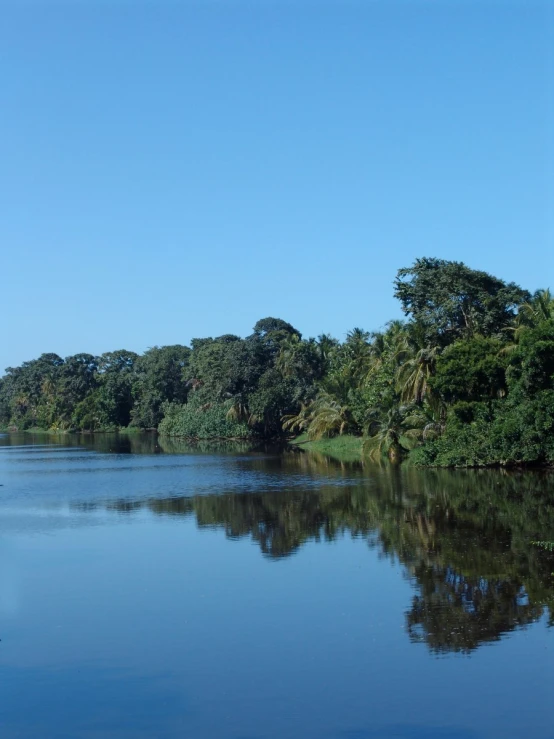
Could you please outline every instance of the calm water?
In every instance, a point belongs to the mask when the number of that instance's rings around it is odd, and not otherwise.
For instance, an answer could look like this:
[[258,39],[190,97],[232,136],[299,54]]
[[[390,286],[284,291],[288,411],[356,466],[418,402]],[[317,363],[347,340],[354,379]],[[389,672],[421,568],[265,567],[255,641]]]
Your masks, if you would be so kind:
[[137,438],[97,437],[0,437],[0,737],[134,738],[331,739],[431,739],[554,738],[554,558],[529,544],[533,539],[554,539],[554,476],[531,474],[420,472],[406,468],[342,465],[305,453],[219,448],[189,448],[145,435]]

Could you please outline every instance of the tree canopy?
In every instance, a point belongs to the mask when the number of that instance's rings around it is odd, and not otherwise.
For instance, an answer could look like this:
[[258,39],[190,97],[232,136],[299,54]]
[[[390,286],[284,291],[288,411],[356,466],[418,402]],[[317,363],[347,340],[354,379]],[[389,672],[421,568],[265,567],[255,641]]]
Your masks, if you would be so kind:
[[517,309],[530,298],[530,294],[513,283],[507,283],[485,272],[471,269],[463,263],[433,258],[420,258],[411,267],[399,269],[395,283],[395,295],[400,301],[405,314],[424,327],[427,338],[443,345],[449,344],[460,338],[471,338],[476,335],[487,337],[497,335],[512,323],[517,313]]
[[233,334],[192,339],[190,347],[181,345],[153,347],[141,355],[121,349],[97,357],[84,353],[63,359],[52,352],[8,370],[0,380],[0,425],[4,427],[99,431],[128,427],[158,429],[161,434],[194,438],[249,437],[273,438],[305,433],[311,440],[347,433],[364,437],[364,451],[374,456],[387,455],[396,461],[409,454],[415,463],[429,465],[554,464],[554,300],[548,288],[532,292],[459,262],[420,257],[410,266],[399,270],[393,286],[406,320],[392,320],[377,332],[354,327],[341,342],[326,334],[307,339],[289,322],[272,316],[257,320],[250,335],[243,338]]

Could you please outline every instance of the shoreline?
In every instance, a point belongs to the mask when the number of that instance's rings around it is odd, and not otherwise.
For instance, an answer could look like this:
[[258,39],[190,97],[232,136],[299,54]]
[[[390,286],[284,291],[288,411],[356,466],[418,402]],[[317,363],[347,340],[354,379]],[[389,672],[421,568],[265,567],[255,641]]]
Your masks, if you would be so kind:
[[[363,437],[346,434],[317,440],[310,440],[305,432],[292,439],[257,439],[250,437],[212,437],[206,438],[177,436],[161,434],[155,429],[128,428],[108,429],[91,431],[85,430],[66,430],[33,428],[21,430],[10,428],[0,429],[0,434],[21,434],[41,436],[55,436],[78,435],[88,436],[114,434],[125,436],[138,436],[144,434],[154,434],[164,438],[194,444],[200,442],[206,443],[237,442],[257,444],[262,443],[281,443],[283,447],[326,456],[340,462],[351,463],[360,463],[367,462],[394,464],[384,457],[380,460],[371,459],[369,454],[363,452]],[[397,463],[423,470],[488,470],[523,471],[553,471],[554,466],[542,463],[504,463],[500,461],[488,464],[476,465],[416,465],[410,458],[410,453]]]

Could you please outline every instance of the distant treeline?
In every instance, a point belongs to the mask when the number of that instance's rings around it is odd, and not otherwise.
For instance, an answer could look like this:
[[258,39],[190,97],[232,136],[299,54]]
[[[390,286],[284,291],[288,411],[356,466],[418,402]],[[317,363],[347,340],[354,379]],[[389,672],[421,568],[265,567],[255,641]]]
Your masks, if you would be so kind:
[[97,357],[83,353],[65,359],[50,353],[6,371],[0,382],[0,425],[21,430],[36,427],[43,429],[101,431],[130,427],[159,429],[160,434],[193,438],[273,438],[305,432],[312,439],[347,433],[364,436],[366,453],[398,459],[410,451],[415,463],[429,465],[552,464],[554,460],[554,300],[549,290],[530,292],[460,263],[424,257],[396,274],[395,293],[407,320],[390,322],[382,331],[368,332],[355,327],[342,343],[328,335],[305,339],[293,325],[276,317],[259,320],[245,339],[234,335],[192,340],[190,347],[180,345],[151,348],[142,355],[120,349]]

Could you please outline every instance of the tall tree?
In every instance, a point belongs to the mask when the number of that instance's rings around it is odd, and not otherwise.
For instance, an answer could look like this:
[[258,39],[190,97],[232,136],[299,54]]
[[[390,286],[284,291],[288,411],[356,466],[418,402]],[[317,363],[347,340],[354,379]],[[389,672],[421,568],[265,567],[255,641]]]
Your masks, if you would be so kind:
[[133,405],[133,376],[135,364],[138,358],[136,353],[124,350],[111,351],[101,355],[98,362],[98,387],[95,400],[101,427],[125,427],[129,425],[131,418],[131,412]]
[[163,417],[163,404],[167,402],[184,403],[187,398],[187,372],[191,351],[188,347],[179,345],[154,347],[146,351],[142,356],[137,359],[134,369],[133,395],[134,405],[131,413],[133,425],[142,428],[157,428]]
[[463,263],[433,258],[422,258],[416,260],[412,267],[400,269],[395,280],[395,296],[400,300],[404,313],[422,325],[429,343],[445,346],[460,338],[470,338],[477,333],[487,337],[498,335],[512,323],[516,315],[518,307],[530,299],[530,294],[514,283],[507,283],[482,271],[472,270]]

